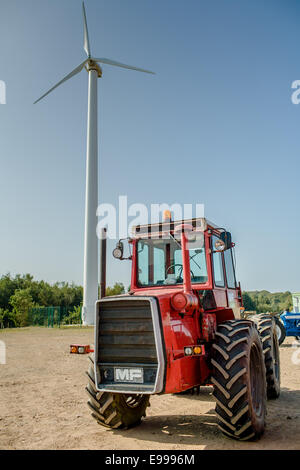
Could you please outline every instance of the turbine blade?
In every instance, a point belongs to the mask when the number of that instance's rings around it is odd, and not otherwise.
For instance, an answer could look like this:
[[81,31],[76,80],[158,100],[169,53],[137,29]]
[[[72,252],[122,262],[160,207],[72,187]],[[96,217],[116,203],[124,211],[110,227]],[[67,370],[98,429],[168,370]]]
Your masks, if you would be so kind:
[[90,47],[88,30],[86,14],[84,2],[83,3],[82,5],[83,9],[83,13],[84,31],[84,49],[87,54],[88,57],[91,57]]
[[55,89],[63,83],[65,82],[80,72],[83,68],[87,60],[84,61],[84,62],[77,67],[70,73],[60,81],[44,94],[37,100],[33,103],[35,104],[41,100]]
[[119,62],[104,58],[98,58],[96,59],[92,59],[95,60],[97,62],[120,67],[133,70],[151,74],[155,74],[156,73],[145,69],[139,68],[121,63]]

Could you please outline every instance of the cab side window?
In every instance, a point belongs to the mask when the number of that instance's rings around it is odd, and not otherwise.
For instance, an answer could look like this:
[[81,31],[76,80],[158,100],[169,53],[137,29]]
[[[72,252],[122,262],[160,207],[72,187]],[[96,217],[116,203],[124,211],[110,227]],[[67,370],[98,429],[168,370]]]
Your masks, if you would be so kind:
[[[222,252],[214,252],[212,256],[213,262],[213,266],[214,282],[216,287],[225,287],[224,274],[222,256]],[[216,236],[212,236],[212,251],[216,250],[215,249],[215,243],[218,239]]]
[[142,242],[139,244],[138,253],[138,270],[139,282],[143,287],[143,285],[147,285],[149,282],[149,246]]
[[235,289],[236,287],[235,271],[234,268],[232,255],[232,251],[233,250],[229,249],[224,252],[224,256],[226,272],[227,285],[229,289]]

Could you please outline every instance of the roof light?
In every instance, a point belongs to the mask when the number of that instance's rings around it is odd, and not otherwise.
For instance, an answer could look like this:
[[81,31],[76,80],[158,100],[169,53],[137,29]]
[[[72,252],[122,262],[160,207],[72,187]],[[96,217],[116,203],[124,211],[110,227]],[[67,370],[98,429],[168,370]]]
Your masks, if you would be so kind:
[[170,210],[164,210],[163,215],[163,222],[173,221],[172,220],[172,215]]

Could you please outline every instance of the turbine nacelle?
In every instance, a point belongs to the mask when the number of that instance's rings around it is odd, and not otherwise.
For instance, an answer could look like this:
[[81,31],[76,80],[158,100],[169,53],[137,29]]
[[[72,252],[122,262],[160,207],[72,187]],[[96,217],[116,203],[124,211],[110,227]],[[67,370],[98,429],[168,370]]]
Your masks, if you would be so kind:
[[98,78],[101,78],[102,76],[102,69],[99,65],[94,58],[90,57],[86,62],[85,66],[84,66],[88,73],[89,72],[93,70],[97,71],[98,75]]

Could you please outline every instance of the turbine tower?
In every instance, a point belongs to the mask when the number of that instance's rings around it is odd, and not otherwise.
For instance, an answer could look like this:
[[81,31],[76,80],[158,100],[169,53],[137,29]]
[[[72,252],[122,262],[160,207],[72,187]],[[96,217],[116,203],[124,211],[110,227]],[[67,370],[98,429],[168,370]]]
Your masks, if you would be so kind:
[[83,325],[93,325],[95,316],[95,304],[98,298],[98,242],[96,232],[97,221],[96,214],[98,202],[98,125],[97,121],[98,113],[98,107],[97,88],[98,78],[102,78],[102,70],[98,63],[111,65],[146,73],[155,74],[151,71],[124,64],[116,61],[104,58],[96,58],[92,57],[91,53],[84,1],[82,5],[83,11],[84,35],[84,47],[87,57],[82,63],[38,99],[34,104],[38,102],[59,86],[71,78],[79,73],[85,68],[88,73],[88,103],[87,128],[86,180],[85,219],[84,246],[83,305],[82,314]]

